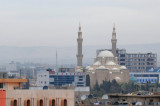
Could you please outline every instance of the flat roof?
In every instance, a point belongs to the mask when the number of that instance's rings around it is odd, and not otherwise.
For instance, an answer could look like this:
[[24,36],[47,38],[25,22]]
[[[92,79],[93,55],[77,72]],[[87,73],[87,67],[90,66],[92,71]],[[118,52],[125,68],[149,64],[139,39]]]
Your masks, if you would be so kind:
[[154,97],[160,97],[160,95],[133,95],[121,94],[108,94],[108,96],[112,96],[121,97],[137,97],[141,98]]
[[8,82],[6,83],[11,82],[19,82],[17,83],[24,82],[28,82],[28,80],[26,79],[0,79],[0,82]]

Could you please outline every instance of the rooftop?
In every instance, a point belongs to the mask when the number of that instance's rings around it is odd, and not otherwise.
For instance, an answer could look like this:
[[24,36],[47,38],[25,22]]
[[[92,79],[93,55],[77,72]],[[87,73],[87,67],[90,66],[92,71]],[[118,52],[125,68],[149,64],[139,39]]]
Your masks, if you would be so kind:
[[17,83],[22,82],[28,82],[28,80],[26,79],[0,79],[0,83],[1,82],[5,83],[4,82],[6,83],[11,82],[9,83],[14,82],[19,82]]

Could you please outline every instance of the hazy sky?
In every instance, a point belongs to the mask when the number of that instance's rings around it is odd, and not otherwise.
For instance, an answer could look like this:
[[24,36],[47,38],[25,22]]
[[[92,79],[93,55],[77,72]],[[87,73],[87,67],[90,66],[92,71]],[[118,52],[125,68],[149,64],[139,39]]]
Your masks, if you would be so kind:
[[110,45],[110,41],[112,32],[113,23],[115,23],[117,32],[118,44],[137,44],[155,43],[160,42],[160,0],[0,0],[0,45],[11,46],[69,46],[73,46],[77,45],[76,39],[77,39],[78,24],[81,23],[83,34],[84,41],[84,45]]

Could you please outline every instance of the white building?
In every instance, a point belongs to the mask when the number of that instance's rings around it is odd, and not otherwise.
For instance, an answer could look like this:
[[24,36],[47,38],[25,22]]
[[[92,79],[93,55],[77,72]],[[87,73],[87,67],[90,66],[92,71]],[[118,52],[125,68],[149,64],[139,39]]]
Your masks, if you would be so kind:
[[37,73],[37,84],[36,82],[37,86],[45,87],[43,86],[48,86],[49,84],[49,72],[44,70],[45,71],[41,71]]
[[6,70],[7,72],[12,71],[17,71],[17,64],[13,62],[10,63],[6,65]]

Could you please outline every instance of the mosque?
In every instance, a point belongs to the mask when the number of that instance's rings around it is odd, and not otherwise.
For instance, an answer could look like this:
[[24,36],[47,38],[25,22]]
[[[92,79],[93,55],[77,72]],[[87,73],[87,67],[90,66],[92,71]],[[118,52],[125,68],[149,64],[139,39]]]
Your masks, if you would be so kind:
[[[104,83],[103,82],[103,80],[108,81],[112,81],[114,79],[118,82],[129,82],[129,70],[124,66],[120,66],[118,63],[118,58],[116,56],[116,47],[117,41],[116,36],[115,25],[113,28],[111,43],[112,41],[112,52],[105,50],[100,52],[94,60],[94,61],[93,65],[89,66],[87,66],[85,70],[86,74],[90,76],[90,84],[92,88],[95,84],[97,80],[98,84]],[[81,47],[83,46],[79,46],[77,47]],[[77,59],[78,61],[78,58]]]

